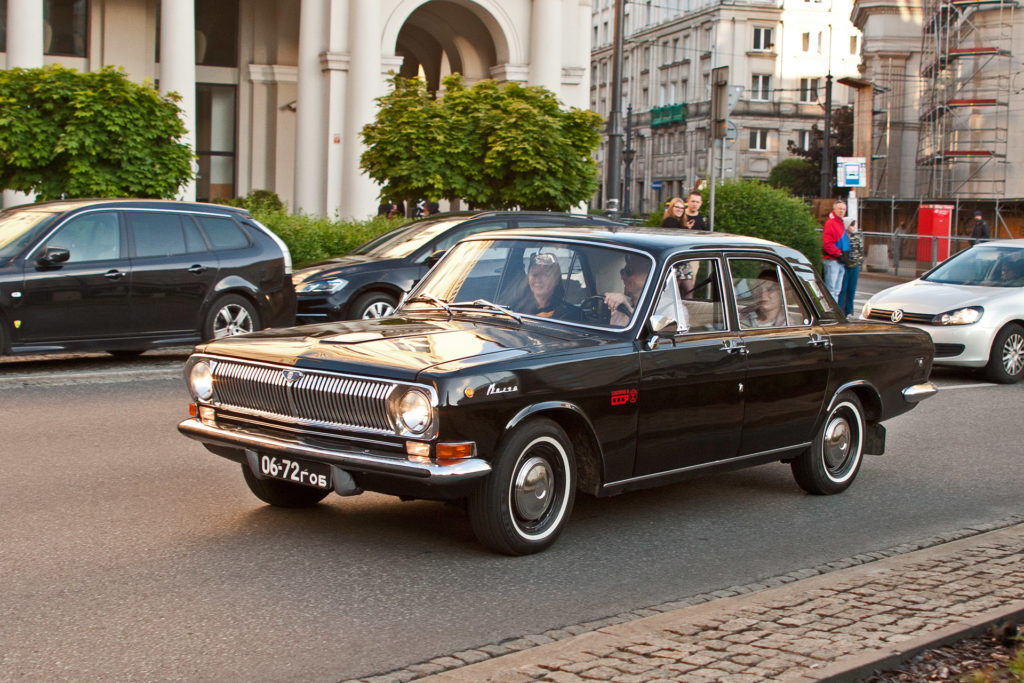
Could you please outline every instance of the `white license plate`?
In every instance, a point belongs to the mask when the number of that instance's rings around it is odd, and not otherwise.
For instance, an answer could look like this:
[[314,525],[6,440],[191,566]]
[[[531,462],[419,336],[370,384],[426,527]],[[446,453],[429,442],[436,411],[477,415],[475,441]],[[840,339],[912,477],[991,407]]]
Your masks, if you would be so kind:
[[264,454],[258,454],[259,473],[263,476],[322,489],[329,489],[333,487],[331,481],[330,466],[321,463],[298,460]]

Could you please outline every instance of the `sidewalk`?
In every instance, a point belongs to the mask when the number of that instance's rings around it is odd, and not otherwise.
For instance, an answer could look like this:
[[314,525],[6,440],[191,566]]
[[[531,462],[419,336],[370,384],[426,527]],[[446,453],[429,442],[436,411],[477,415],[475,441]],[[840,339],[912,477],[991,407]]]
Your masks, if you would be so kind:
[[1020,623],[1024,618],[1024,519],[1015,517],[996,524],[940,538],[898,547],[885,553],[870,553],[766,582],[775,587],[749,586],[729,591],[734,597],[702,596],[645,617],[611,623],[559,639],[541,635],[457,654],[366,680],[372,683],[419,680],[425,683],[614,681],[624,683],[666,681],[750,683],[758,681],[855,681],[877,670],[890,668],[921,651],[974,634],[1008,618]]

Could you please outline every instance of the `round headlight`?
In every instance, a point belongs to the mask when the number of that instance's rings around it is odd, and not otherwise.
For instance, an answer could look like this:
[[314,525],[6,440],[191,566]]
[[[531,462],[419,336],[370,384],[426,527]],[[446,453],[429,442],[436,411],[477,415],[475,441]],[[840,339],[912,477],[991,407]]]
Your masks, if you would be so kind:
[[402,426],[413,434],[420,434],[427,430],[431,422],[432,416],[432,410],[429,398],[420,391],[412,390],[406,392],[399,402],[399,418]]
[[193,392],[200,400],[209,400],[213,395],[213,372],[211,367],[207,362],[199,361],[191,368],[189,376],[190,384]]

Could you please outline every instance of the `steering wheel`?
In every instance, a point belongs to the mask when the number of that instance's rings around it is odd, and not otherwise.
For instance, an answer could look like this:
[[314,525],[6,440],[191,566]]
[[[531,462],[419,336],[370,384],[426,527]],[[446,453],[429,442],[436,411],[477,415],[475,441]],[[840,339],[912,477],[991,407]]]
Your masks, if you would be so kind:
[[585,321],[597,324],[606,325],[610,324],[610,317],[611,313],[605,302],[604,296],[596,295],[585,299],[579,304]]

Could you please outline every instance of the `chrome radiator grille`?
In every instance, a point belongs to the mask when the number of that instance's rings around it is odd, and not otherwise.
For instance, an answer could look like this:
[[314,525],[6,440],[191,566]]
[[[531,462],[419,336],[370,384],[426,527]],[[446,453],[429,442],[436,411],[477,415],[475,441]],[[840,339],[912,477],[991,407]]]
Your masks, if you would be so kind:
[[215,400],[222,407],[342,428],[353,428],[391,434],[394,430],[387,407],[388,397],[396,385],[392,382],[307,370],[297,370],[285,367],[233,361],[217,361],[214,367]]

